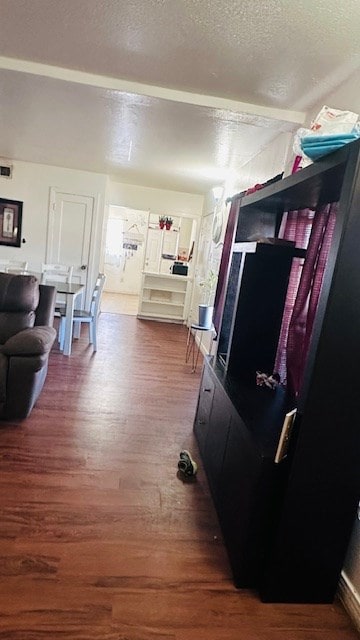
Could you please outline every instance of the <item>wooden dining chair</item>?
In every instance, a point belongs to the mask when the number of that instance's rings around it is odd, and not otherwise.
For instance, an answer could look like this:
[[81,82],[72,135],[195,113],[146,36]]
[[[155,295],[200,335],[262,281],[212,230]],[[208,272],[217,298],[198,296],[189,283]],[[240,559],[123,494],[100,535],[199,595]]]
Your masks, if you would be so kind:
[[[93,345],[93,350],[97,351],[97,323],[100,312],[100,308],[101,298],[106,278],[105,274],[99,274],[96,281],[91,300],[89,310],[74,310],[73,323],[87,323],[89,328],[89,343]],[[60,339],[60,350],[63,350],[64,346],[65,328],[65,324],[66,320],[65,315],[65,311],[61,311],[61,316],[59,333]]]

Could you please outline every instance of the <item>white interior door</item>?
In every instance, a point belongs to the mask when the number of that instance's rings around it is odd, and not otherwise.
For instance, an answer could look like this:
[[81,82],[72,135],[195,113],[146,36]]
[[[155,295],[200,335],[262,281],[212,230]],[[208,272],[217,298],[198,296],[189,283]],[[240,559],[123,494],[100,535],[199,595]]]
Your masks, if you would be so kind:
[[149,272],[153,272],[158,273],[160,264],[162,249],[163,231],[159,229],[155,228],[149,228],[148,232],[145,258],[144,271]]
[[48,232],[46,258],[46,262],[73,265],[73,282],[80,282],[86,286],[87,282],[90,253],[91,230],[94,211],[94,197],[61,192],[56,189],[52,188],[50,194],[50,206],[48,224]]
[[109,205],[109,210],[106,233],[104,259],[104,272],[106,276],[105,291],[115,293],[134,295],[140,295],[142,273],[144,260],[144,250],[148,224],[149,212],[144,210],[136,210],[126,207],[115,205]]

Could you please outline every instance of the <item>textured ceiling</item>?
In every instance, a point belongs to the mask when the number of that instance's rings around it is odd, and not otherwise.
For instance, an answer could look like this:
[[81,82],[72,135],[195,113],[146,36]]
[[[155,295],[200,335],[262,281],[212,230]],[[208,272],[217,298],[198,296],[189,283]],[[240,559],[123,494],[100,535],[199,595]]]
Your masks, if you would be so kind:
[[228,171],[241,173],[241,167],[278,133],[296,127],[309,107],[359,69],[360,49],[359,43],[360,5],[358,0],[339,1],[269,0],[265,3],[252,0],[56,0],[0,0],[0,156],[105,172],[125,181],[199,192],[222,180]]

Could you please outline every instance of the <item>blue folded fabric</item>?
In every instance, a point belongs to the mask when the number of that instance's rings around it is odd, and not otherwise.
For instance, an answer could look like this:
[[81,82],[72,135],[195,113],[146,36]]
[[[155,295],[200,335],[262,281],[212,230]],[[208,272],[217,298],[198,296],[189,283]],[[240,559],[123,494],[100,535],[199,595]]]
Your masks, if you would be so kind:
[[341,144],[330,146],[314,146],[303,149],[304,153],[312,160],[318,159],[318,158],[333,152],[337,150],[347,143]]
[[301,144],[301,148],[304,149],[308,148],[309,149],[316,148],[320,146],[323,147],[343,146],[343,145],[353,141],[352,139],[348,140],[338,139],[338,140],[319,142],[313,143],[313,144],[306,142],[302,142]]
[[351,141],[347,141],[345,142],[338,142],[328,143],[313,145],[301,145],[302,151],[307,154],[309,152],[310,154],[313,150],[315,152],[319,149],[323,150],[327,152],[331,152],[333,150],[340,148],[346,144]]
[[356,133],[351,133],[347,134],[343,133],[337,133],[339,134],[325,135],[314,135],[304,136],[301,140],[301,144],[311,144],[311,145],[320,143],[321,144],[329,142],[329,143],[339,141],[345,143],[356,139],[360,136]]
[[313,135],[305,136],[301,139],[300,143],[302,151],[312,160],[315,160],[340,148],[346,144],[360,138],[360,132],[355,131],[347,134],[345,133],[341,133],[329,135]]

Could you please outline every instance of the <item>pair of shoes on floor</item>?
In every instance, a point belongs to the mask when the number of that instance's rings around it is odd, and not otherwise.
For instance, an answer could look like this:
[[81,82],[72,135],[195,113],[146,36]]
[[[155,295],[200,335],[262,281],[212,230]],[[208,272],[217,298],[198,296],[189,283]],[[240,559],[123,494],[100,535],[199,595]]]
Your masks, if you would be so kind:
[[180,453],[180,458],[178,464],[178,469],[186,476],[194,476],[197,471],[197,464],[192,458],[190,452],[186,450],[182,450]]

